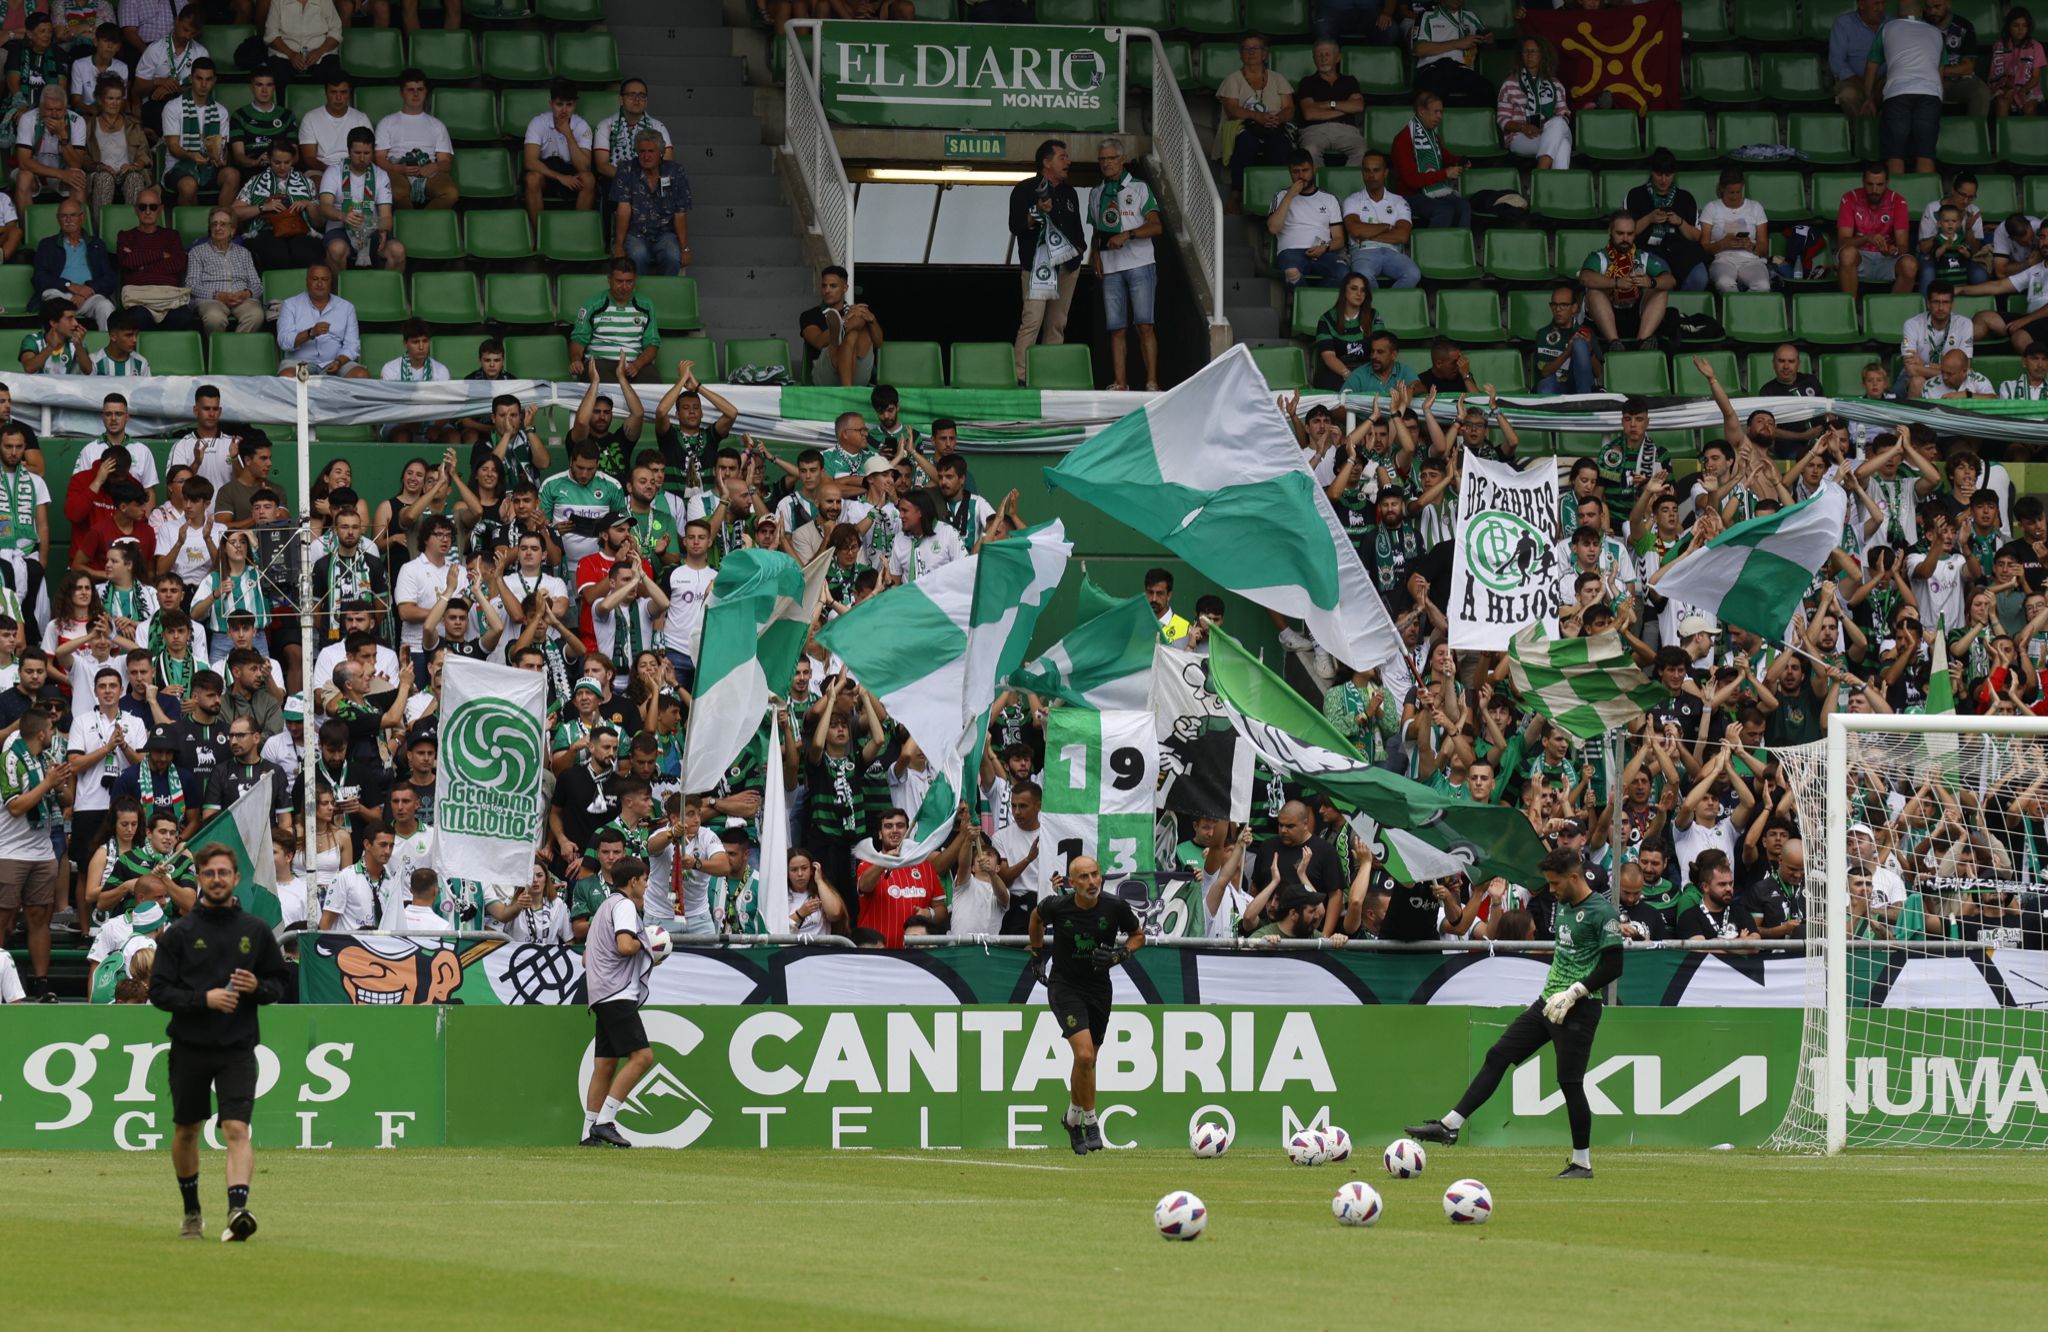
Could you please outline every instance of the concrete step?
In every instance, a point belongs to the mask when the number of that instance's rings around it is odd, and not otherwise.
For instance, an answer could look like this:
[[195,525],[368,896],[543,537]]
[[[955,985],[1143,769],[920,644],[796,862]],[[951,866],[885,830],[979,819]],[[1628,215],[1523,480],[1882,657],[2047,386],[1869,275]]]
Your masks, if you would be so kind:
[[782,337],[794,340],[798,314],[805,307],[799,302],[776,302],[758,299],[727,299],[720,300],[700,299],[700,307],[707,332],[721,341],[734,337]]
[[622,58],[629,61],[631,74],[648,80],[651,94],[650,107],[659,116],[658,104],[672,99],[690,97],[699,90],[724,90],[724,95],[731,96],[730,90],[742,83],[743,65],[738,58],[722,51],[708,51],[700,47],[675,46],[673,50],[632,45],[619,38]]
[[707,209],[717,206],[769,206],[782,204],[784,200],[780,180],[772,174],[748,174],[708,175],[692,172],[691,177],[694,206],[699,209]]
[[763,142],[761,123],[751,115],[692,115],[681,123],[667,121],[680,149],[683,144],[692,147],[705,145],[726,146],[760,146]]
[[[659,34],[674,31],[680,39],[695,37],[707,30],[715,30],[724,27],[725,17],[717,0],[611,0],[607,5],[606,26],[615,33]],[[621,37],[621,51],[629,49]]]
[[733,204],[700,197],[690,214],[690,228],[693,235],[747,238],[761,240],[788,238],[794,245],[795,235],[789,208],[777,204],[773,206],[754,206]]
[[799,253],[795,240],[788,241],[788,252],[771,262],[751,265],[737,263],[723,237],[714,251],[707,246],[706,267],[692,273],[698,278],[700,305],[716,300],[759,301],[779,307],[787,304],[791,313],[816,300],[816,278],[809,268],[793,261]]
[[1226,306],[1225,315],[1237,340],[1244,341],[1259,339],[1271,341],[1283,337],[1283,330],[1277,313],[1263,308]]
[[704,176],[773,176],[773,151],[767,146],[757,142],[749,144],[708,144],[697,138],[688,126],[676,127],[672,125],[671,132],[676,139],[676,159],[694,179]]

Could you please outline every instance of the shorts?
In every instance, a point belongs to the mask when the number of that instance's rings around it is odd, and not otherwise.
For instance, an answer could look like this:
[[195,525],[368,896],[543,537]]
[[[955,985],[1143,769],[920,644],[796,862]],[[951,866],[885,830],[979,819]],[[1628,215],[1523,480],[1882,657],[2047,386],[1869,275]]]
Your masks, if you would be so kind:
[[1894,254],[1880,254],[1868,249],[1859,250],[1858,277],[1864,280],[1891,280],[1895,278],[1898,256]]
[[216,1100],[221,1121],[248,1123],[251,1118],[259,1068],[254,1048],[223,1048],[194,1045],[173,1040],[169,1049],[169,1079],[174,1125],[204,1124],[213,1114]]
[[1583,1081],[1603,1006],[1601,999],[1589,995],[1574,1005],[1562,1024],[1552,1024],[1544,1017],[1542,1000],[1534,1002],[1514,1019],[1490,1053],[1502,1056],[1509,1064],[1518,1065],[1549,1043],[1556,1048],[1556,1076],[1560,1082]]
[[1879,139],[1881,155],[1888,159],[1900,159],[1910,171],[1914,159],[1935,159],[1940,128],[1942,98],[1929,94],[1906,94],[1884,97],[1879,111]]
[[[383,249],[386,233],[380,230],[372,234],[369,245],[369,261],[367,265],[360,265],[355,262],[352,245],[347,267],[382,268],[384,261]],[[323,239],[330,242],[338,240],[348,243],[349,239],[346,227],[338,223],[327,228],[323,234]]]
[[641,1018],[639,1004],[632,1000],[613,1000],[594,1005],[591,1010],[596,1029],[593,1054],[598,1058],[623,1058],[650,1046]]
[[1084,1029],[1088,1031],[1099,1049],[1106,1037],[1111,1010],[1111,992],[1107,985],[1099,990],[1087,989],[1066,984],[1055,979],[1048,988],[1048,1001],[1063,1036],[1070,1038]]
[[46,860],[0,860],[0,910],[14,911],[22,907],[54,907],[57,899],[58,877],[56,859]]
[[[553,200],[574,205],[578,197],[578,192],[549,177],[542,180],[542,193],[544,200]],[[578,169],[568,160],[560,157],[548,156],[541,159],[542,163],[554,172],[574,176]]]
[[1150,326],[1154,324],[1154,313],[1157,264],[1145,264],[1133,268],[1103,273],[1102,278],[1106,329],[1117,332],[1131,325]]
[[196,187],[201,190],[214,188],[218,179],[218,170],[213,164],[202,164],[180,159],[171,162],[162,178],[162,185],[168,188],[174,187],[179,180],[188,177],[194,180]]

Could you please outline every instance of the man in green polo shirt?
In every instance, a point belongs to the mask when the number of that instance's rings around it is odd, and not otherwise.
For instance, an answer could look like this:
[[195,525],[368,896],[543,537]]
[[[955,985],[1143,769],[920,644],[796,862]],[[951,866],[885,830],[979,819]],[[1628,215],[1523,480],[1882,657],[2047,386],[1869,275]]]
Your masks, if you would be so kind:
[[601,379],[618,379],[622,362],[626,378],[635,382],[652,382],[651,371],[661,342],[653,305],[635,292],[637,276],[630,260],[616,257],[610,264],[607,295],[590,299],[577,313],[570,336],[570,373],[576,379],[585,377],[585,355],[596,358]]

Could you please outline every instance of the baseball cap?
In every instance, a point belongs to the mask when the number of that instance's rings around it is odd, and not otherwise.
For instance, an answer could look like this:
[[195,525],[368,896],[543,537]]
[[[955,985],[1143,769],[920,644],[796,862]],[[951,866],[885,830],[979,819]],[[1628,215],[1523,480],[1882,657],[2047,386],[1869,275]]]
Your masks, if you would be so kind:
[[1851,835],[1861,835],[1875,840],[1875,832],[1868,823],[1858,822],[1850,825],[1847,831]]
[[886,459],[879,457],[868,460],[863,469],[863,477],[893,473],[896,465]]
[[144,752],[161,752],[178,753],[183,746],[167,727],[158,726],[151,732],[144,747]]
[[1692,637],[1699,634],[1713,634],[1719,631],[1714,621],[1703,615],[1689,615],[1681,620],[1678,626],[1678,634],[1681,639]]
[[597,681],[586,678],[576,682],[571,693],[587,690],[602,697],[604,691],[602,686]]
[[631,527],[633,520],[631,514],[622,512],[613,516],[607,525],[608,529],[623,526]]
[[1322,897],[1318,894],[1300,886],[1293,886],[1284,889],[1276,895],[1275,908],[1276,914],[1283,915],[1293,910],[1310,908],[1322,902]]

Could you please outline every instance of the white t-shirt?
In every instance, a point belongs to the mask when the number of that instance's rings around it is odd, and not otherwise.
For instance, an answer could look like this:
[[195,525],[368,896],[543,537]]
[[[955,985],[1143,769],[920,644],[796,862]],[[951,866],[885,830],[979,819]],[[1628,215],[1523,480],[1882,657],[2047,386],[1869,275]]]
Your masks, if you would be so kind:
[[[312,680],[315,688],[331,688],[333,668],[346,658],[345,643],[335,642],[322,648],[316,659]],[[400,668],[398,657],[392,649],[379,644],[375,649],[376,674],[387,680],[397,681]]]
[[347,158],[347,138],[350,131],[357,128],[375,130],[368,117],[361,111],[351,108],[338,118],[330,114],[323,105],[306,114],[300,121],[298,142],[301,146],[314,145],[320,162],[331,166],[343,163]]
[[107,69],[104,73],[97,68],[91,55],[78,57],[71,65],[69,75],[70,92],[75,97],[82,98],[88,106],[96,105],[96,91],[99,80],[109,74],[118,76],[125,85],[130,83],[130,69],[127,63],[117,57],[110,61]]
[[[159,476],[154,458],[147,446],[131,437],[126,445],[131,455],[131,475],[145,487],[154,490],[159,484]],[[74,475],[92,470],[109,446],[105,439],[93,441],[81,449],[74,464]]]
[[[650,869],[650,884],[645,900],[645,911],[649,921],[659,923],[675,919],[676,888],[674,871],[683,857],[696,857],[700,863],[706,858],[724,853],[724,843],[707,828],[700,826],[693,840],[686,841],[679,835],[670,845],[654,856]],[[701,870],[683,870],[681,889],[682,917],[688,919],[709,918],[708,884],[713,876]]]
[[[1343,215],[1360,223],[1393,226],[1405,221],[1413,223],[1412,210],[1404,197],[1388,189],[1379,200],[1375,201],[1366,190],[1361,189],[1346,197],[1342,206]],[[1402,248],[1382,240],[1367,240],[1352,243],[1363,248]]]
[[21,146],[34,145],[33,158],[46,167],[62,167],[62,140],[68,136],[69,146],[83,150],[85,146],[87,129],[85,118],[74,112],[68,112],[68,133],[61,135],[55,132],[46,133],[39,127],[40,113],[37,108],[31,108],[19,117],[16,124],[16,143]]
[[2048,264],[2037,263],[2010,276],[2008,280],[2012,285],[2015,293],[2025,301],[2029,313],[2048,303]]
[[[567,903],[560,896],[537,907],[520,909],[510,920],[492,923],[492,927],[500,929],[515,942],[534,944],[556,944],[569,942],[573,937]],[[494,886],[487,889],[487,900],[499,904],[509,903],[523,890],[514,886]]]
[[397,835],[393,826],[394,847],[390,863],[391,871],[400,885],[409,893],[412,872],[420,868],[432,869],[434,862],[434,828],[423,825],[410,837]]
[[1737,833],[1732,819],[1723,817],[1710,829],[1696,819],[1689,827],[1680,828],[1674,823],[1672,829],[1673,848],[1678,861],[1673,870],[1681,882],[1690,882],[1693,862],[1706,850],[1719,849],[1728,856],[1731,869],[1735,867]]
[[1939,377],[1930,378],[1923,386],[1921,398],[1928,400],[1937,400],[1953,396],[1976,395],[1994,395],[1996,390],[1987,377],[1973,369],[1967,373],[1962,385],[1952,389]]
[[[1991,250],[1994,257],[2007,259],[2028,258],[2034,253],[2028,246],[2018,246],[2002,223],[1993,229],[1991,240]],[[2037,236],[2043,220],[2031,215],[2023,215],[2028,225],[2030,236]]]
[[[427,365],[423,370],[416,367],[411,368],[411,382],[431,382],[446,381],[452,378],[448,369],[443,363],[430,357]],[[385,363],[380,372],[380,378],[385,381],[399,381],[409,365],[408,357],[400,356]]]
[[1765,233],[1767,218],[1763,208],[1756,200],[1745,198],[1740,207],[1731,209],[1717,197],[1699,209],[1699,225],[1705,239],[1719,241],[1736,232],[1747,232],[1752,239]]
[[276,886],[276,895],[279,903],[281,924],[288,927],[300,922],[317,923],[309,920],[308,911],[308,894],[306,881],[299,876],[280,881]]
[[209,50],[198,40],[190,41],[182,51],[173,56],[171,37],[167,36],[150,43],[141,50],[135,66],[135,74],[138,79],[152,80],[176,77],[181,83],[188,77],[191,66],[199,60],[210,56]]
[[705,604],[717,572],[708,566],[697,570],[686,563],[673,570],[669,577],[669,603],[663,633],[663,642],[667,649],[695,659],[704,616]]
[[[1034,845],[1039,845],[1040,833],[1044,830],[1043,819],[1038,829],[1024,830],[1012,820],[996,828],[990,839],[994,849],[1006,864],[1014,864],[1028,854]],[[1010,893],[1035,892],[1043,898],[1048,890],[1048,868],[1053,863],[1054,853],[1050,847],[1040,846],[1039,854],[1032,862],[1021,869],[1010,885]]]
[[[454,569],[457,575],[454,596],[467,596],[469,588],[467,568],[453,557],[438,567],[424,554],[401,566],[392,596],[395,605],[411,604],[423,610],[431,610],[447,585],[448,569]],[[423,621],[401,622],[401,641],[403,646],[415,650],[421,649],[423,642]]]
[[[1958,551],[1940,559],[1926,578],[1913,577],[1912,584],[1923,624],[1930,627],[1945,625],[1949,631],[1959,630],[1964,623],[1964,592],[1963,583],[1966,564],[1964,555]],[[1918,570],[1925,555],[1904,555],[1909,573]]]
[[596,148],[612,154],[613,165],[618,168],[635,161],[635,151],[631,141],[644,132],[656,132],[662,138],[665,153],[673,147],[673,139],[665,125],[653,117],[644,114],[639,122],[631,127],[631,138],[626,142],[623,153],[614,151],[613,140],[623,116],[615,113],[597,122],[594,132],[593,142]]
[[[173,516],[153,512],[151,522],[157,556],[171,554],[173,558],[171,568],[181,580],[189,584],[197,584],[211,569],[212,565],[203,531],[188,526],[184,515]],[[216,519],[212,524],[212,536],[216,550],[224,540],[228,528]],[[172,544],[182,530],[184,534],[183,540],[174,549]]]
[[[1341,226],[1344,211],[1336,196],[1325,190],[1318,189],[1313,193],[1301,193],[1288,208],[1277,241],[1278,250],[1305,249],[1317,244],[1329,245],[1330,227]],[[1279,211],[1287,193],[1283,190],[1275,193],[1271,211]]]
[[1908,319],[1904,324],[1900,346],[1902,355],[1914,352],[1929,366],[1938,366],[1943,356],[1950,350],[1960,350],[1967,356],[1975,356],[1972,323],[1970,319],[1952,312],[1945,327],[1937,330],[1932,325],[1928,314],[1923,312]]
[[897,534],[887,557],[888,567],[892,576],[907,582],[915,582],[954,562],[968,557],[959,533],[949,525],[941,523],[932,535],[914,539],[907,534]]
[[997,903],[993,884],[971,875],[956,883],[951,899],[948,932],[955,935],[998,934],[1005,909]]
[[235,437],[220,434],[203,441],[205,451],[201,454],[201,438],[195,432],[186,434],[174,443],[168,457],[169,466],[187,465],[215,486],[216,492],[233,481],[235,470]]
[[365,175],[358,175],[337,164],[327,168],[320,181],[319,192],[323,197],[331,197],[336,207],[341,205],[344,174],[349,177],[350,207],[358,207],[364,202],[373,200],[373,206],[389,206],[392,201],[390,176],[383,169],[373,164]]
[[375,127],[375,148],[396,160],[410,150],[419,149],[431,155],[452,154],[452,142],[445,125],[429,113],[409,114],[402,111],[386,115]]
[[[125,713],[111,719],[94,709],[75,716],[68,737],[68,750],[74,756],[96,751],[113,737],[117,728],[125,734],[129,747],[139,754],[147,739],[147,732],[140,719]],[[73,806],[75,811],[105,811],[110,805],[109,784],[131,765],[118,746],[93,769],[79,773],[75,781]],[[82,697],[92,698],[90,688]],[[84,654],[82,648],[73,660]]]
[[26,1001],[27,996],[16,966],[10,954],[0,950],[0,1004],[12,1004]]
[[[532,118],[526,128],[523,143],[539,146],[542,159],[553,158],[571,161],[570,144],[555,124],[552,114],[544,113]],[[581,116],[571,115],[569,133],[574,139],[576,145],[588,150],[594,146],[591,126]]]
[[453,931],[456,927],[443,917],[431,906],[422,906],[408,903],[399,914],[399,928],[408,931]]
[[1942,83],[1939,71],[1944,49],[1944,39],[1940,29],[1919,20],[1902,18],[1887,21],[1880,28],[1870,58],[1882,65],[1884,80],[1883,96],[1885,100],[1908,95],[1942,96]]
[[[1142,226],[1148,214],[1159,212],[1160,207],[1146,182],[1128,171],[1113,191],[1118,220],[1115,231],[1129,233]],[[1135,269],[1155,262],[1153,238],[1131,238],[1119,247],[1111,250],[1105,243],[1099,251],[1102,272],[1107,273]],[[1112,190],[1111,182],[1096,186],[1089,200],[1090,217],[1099,220],[1103,215],[1105,192]]]
[[[1938,216],[1940,211],[1945,205],[1941,198],[1935,198],[1923,208],[1916,236],[1921,240],[1939,236]],[[1963,212],[1958,234],[1981,241],[1984,237],[1984,225],[1981,213],[1973,204]]]

